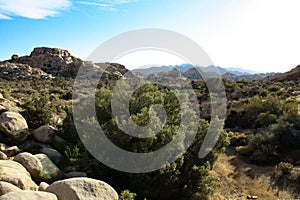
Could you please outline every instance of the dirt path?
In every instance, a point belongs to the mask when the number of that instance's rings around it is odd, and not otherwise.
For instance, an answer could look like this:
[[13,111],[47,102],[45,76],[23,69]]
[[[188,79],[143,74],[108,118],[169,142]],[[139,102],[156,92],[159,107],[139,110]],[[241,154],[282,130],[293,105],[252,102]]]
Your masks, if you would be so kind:
[[221,154],[218,160],[215,164],[212,171],[212,175],[217,177],[219,186],[215,195],[210,199],[215,200],[219,199],[238,200],[247,199],[247,195],[257,196],[259,200],[260,199],[266,200],[289,199],[296,199],[290,192],[277,187],[271,180],[271,175],[274,167],[262,167],[250,164],[249,164],[238,158],[233,148],[228,148],[225,153]]

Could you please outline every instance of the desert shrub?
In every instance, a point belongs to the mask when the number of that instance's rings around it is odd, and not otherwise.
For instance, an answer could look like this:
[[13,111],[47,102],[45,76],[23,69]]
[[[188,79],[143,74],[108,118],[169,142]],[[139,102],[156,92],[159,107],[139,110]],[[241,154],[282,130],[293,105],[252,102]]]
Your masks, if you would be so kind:
[[272,95],[270,94],[266,96],[268,97],[254,96],[253,98],[249,99],[248,103],[243,105],[239,122],[239,125],[243,128],[253,128],[258,117],[261,113],[267,113],[269,114],[262,115],[260,120],[262,120],[266,118],[269,123],[274,121],[272,121],[275,116],[273,115],[278,115],[282,113],[282,109],[279,98],[277,95]]
[[265,112],[267,113],[261,113],[258,115],[256,120],[255,121],[255,127],[267,127],[272,124],[276,123],[277,119],[277,115],[269,113],[270,112]]
[[287,175],[291,174],[293,169],[293,165],[289,163],[285,162],[281,162],[277,165],[276,165],[273,171],[273,177],[276,178],[280,178],[286,175]]
[[121,192],[121,196],[120,200],[135,200],[136,196],[137,196],[136,193],[129,192],[131,191],[129,190],[125,190]]
[[51,123],[52,114],[56,112],[56,107],[52,104],[50,100],[50,96],[46,94],[44,95],[39,95],[35,94],[26,101],[22,106],[24,110],[22,113],[28,124],[30,128],[36,128],[42,125],[52,124]]
[[248,146],[239,146],[235,148],[236,150],[240,155],[247,156],[251,155],[253,153],[252,149]]
[[229,134],[230,140],[230,145],[233,146],[244,146],[248,144],[251,137],[251,135],[244,133],[234,133],[230,132]]
[[[249,155],[250,160],[251,161],[257,164],[265,164],[269,165],[277,161],[278,157],[278,143],[274,134],[270,133],[267,133],[263,134],[259,134],[253,137],[250,141],[248,146],[247,147],[246,151],[246,155],[248,155]],[[246,150],[242,149],[241,149],[242,154]],[[250,156],[248,153],[248,152],[251,152]]]
[[[205,158],[199,159],[199,151],[209,126],[207,121],[200,119],[198,126],[198,131],[195,139],[187,151],[174,162],[156,171],[148,173],[133,174],[118,171],[110,168],[97,161],[91,155],[87,165],[87,159],[79,160],[81,166],[86,166],[85,170],[88,174],[91,177],[103,180],[113,185],[122,190],[127,189],[134,190],[137,194],[137,199],[141,199],[145,197],[149,199],[176,199],[180,200],[190,199],[194,196],[205,197],[211,194],[215,187],[215,181],[209,174],[212,165],[217,158],[218,153],[222,151],[223,147],[229,143],[229,140],[226,132],[222,131],[219,140],[212,151]],[[153,137],[146,138],[142,139],[129,136],[119,129],[114,118],[112,117],[110,104],[112,95],[112,91],[107,87],[99,89],[96,94],[96,105],[97,119],[92,119],[87,112],[87,119],[82,119],[92,125],[99,123],[106,136],[116,145],[128,151],[135,152],[150,152],[158,149],[171,141],[177,134],[180,123],[181,112],[188,112],[189,116],[194,112],[183,104],[180,111],[179,103],[172,93],[165,88],[153,85],[146,85],[134,93],[130,102],[130,109],[131,117],[136,124],[141,125],[145,125],[149,120],[149,107],[154,104],[159,104],[163,105],[167,113],[165,125],[162,130]],[[69,141],[71,141],[71,145],[79,147],[80,151],[75,153],[75,159],[77,154],[81,155],[84,150],[81,142],[77,134],[73,121],[71,109],[68,111],[62,127],[63,137]],[[92,130],[85,130],[84,138],[93,138]],[[73,157],[74,152],[67,152],[69,158]],[[126,123],[120,115],[119,123]],[[183,148],[182,144],[178,144],[177,148]],[[180,98],[189,98],[186,94]],[[193,123],[191,119],[186,121]],[[154,117],[152,120],[159,120]],[[186,133],[185,137],[190,136]]]

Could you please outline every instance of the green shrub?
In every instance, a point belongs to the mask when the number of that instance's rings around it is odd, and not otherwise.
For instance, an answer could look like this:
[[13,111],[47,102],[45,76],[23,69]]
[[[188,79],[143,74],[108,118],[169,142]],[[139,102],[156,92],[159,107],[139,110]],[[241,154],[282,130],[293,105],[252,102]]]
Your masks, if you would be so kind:
[[121,192],[121,196],[120,200],[135,200],[136,196],[137,196],[136,193],[129,192],[131,191],[129,190],[125,190]]
[[273,177],[276,178],[280,178],[286,175],[290,175],[291,174],[293,169],[293,165],[289,163],[285,162],[280,162],[279,164],[275,166],[273,173]]
[[270,112],[265,112],[267,113],[260,113],[255,121],[255,127],[267,127],[272,124],[276,123],[277,119],[277,115],[269,113]]
[[231,133],[233,132],[229,133],[230,141],[230,145],[233,146],[237,147],[238,146],[243,146],[248,145],[249,141],[251,137],[249,134],[241,133]]
[[26,103],[21,106],[24,110],[22,113],[28,124],[30,128],[37,128],[42,125],[48,125],[52,123],[51,119],[53,114],[56,112],[56,107],[51,103],[50,96],[46,94],[44,95],[35,94],[25,102]]

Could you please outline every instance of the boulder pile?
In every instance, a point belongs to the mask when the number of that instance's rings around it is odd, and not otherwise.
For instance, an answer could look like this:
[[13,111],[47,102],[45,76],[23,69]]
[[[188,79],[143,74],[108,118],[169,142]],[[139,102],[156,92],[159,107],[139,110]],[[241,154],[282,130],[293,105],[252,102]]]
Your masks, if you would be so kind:
[[18,112],[19,108],[16,107],[14,103],[6,99],[0,94],[0,200],[41,200],[65,200],[69,199],[76,200],[97,200],[101,199],[106,200],[114,200],[118,199],[118,194],[111,186],[104,182],[86,177],[87,175],[83,172],[79,172],[75,170],[63,170],[59,167],[64,159],[64,152],[61,152],[62,147],[66,145],[66,141],[58,136],[58,130],[51,126],[45,125],[31,131],[28,127],[27,123],[23,116]]

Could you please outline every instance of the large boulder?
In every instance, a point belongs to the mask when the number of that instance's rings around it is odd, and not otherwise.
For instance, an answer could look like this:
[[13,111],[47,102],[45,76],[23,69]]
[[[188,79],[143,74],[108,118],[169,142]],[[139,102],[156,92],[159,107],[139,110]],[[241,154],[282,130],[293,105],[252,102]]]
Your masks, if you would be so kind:
[[48,181],[52,181],[60,179],[63,175],[59,168],[55,165],[47,155],[43,154],[36,154],[35,157],[39,159],[42,164],[43,173],[42,180]]
[[4,133],[11,138],[19,142],[21,142],[25,140],[27,138],[28,134],[28,126],[26,121],[21,114],[14,112],[6,111],[8,112],[3,112],[0,116],[0,132],[2,132]]
[[57,131],[54,127],[45,125],[46,126],[42,126],[33,131],[32,133],[34,137],[37,141],[42,143],[47,144],[51,143],[55,136],[55,132]]
[[26,169],[27,168],[23,167],[20,163],[14,161],[8,160],[0,160],[0,181],[2,181],[10,183],[18,187],[23,190],[37,190],[38,186],[32,181],[30,174]]
[[40,153],[43,153],[47,155],[54,163],[58,165],[63,159],[64,158],[63,155],[56,150],[52,148],[48,147],[42,147],[42,150],[41,148]]
[[[16,106],[16,102],[12,101],[9,100],[5,98],[1,95],[0,96],[0,113],[2,113],[8,111],[17,112],[17,113],[21,111],[21,109],[20,108]],[[0,70],[1,72],[1,68]]]
[[106,183],[102,181],[97,180],[88,178],[70,178],[72,179],[67,179],[60,181],[55,182],[50,185],[46,190],[47,192],[51,192],[57,195],[58,199],[61,200],[87,200],[85,199],[94,200],[116,200],[118,199],[118,195],[116,191],[109,185]]
[[14,161],[21,163],[27,170],[31,175],[35,181],[40,182],[38,181],[42,180],[43,174],[43,167],[41,161],[35,156],[30,153],[26,152],[22,152],[24,153],[19,153],[16,157],[15,155]]
[[57,200],[57,198],[54,194],[46,192],[36,191],[20,191],[16,192],[11,192],[4,195],[0,197],[0,200]]
[[21,191],[21,189],[14,185],[10,183],[6,182],[0,181],[0,196],[10,192],[14,192]]
[[64,152],[67,145],[67,141],[60,137],[56,135],[55,136],[51,143],[50,144],[51,147],[59,151],[60,152]]

